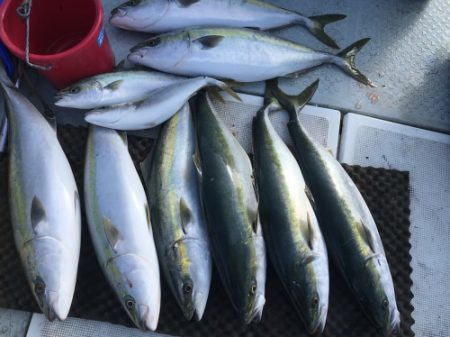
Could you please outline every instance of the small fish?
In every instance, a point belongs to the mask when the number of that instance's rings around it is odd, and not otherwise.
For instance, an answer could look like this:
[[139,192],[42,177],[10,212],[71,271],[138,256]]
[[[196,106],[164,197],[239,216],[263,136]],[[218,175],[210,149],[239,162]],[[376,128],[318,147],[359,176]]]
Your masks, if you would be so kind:
[[278,102],[272,98],[267,106],[259,111],[253,121],[253,146],[255,173],[259,198],[259,211],[268,253],[276,271],[282,283],[306,327],[309,334],[321,333],[325,326],[328,311],[329,285],[328,257],[324,239],[308,196],[308,190],[297,162],[288,148],[273,127],[269,117],[269,112],[280,109]]
[[99,127],[91,126],[89,132],[84,173],[85,208],[89,230],[99,263],[105,275],[123,307],[135,325],[143,330],[155,330],[158,322],[161,296],[159,268],[150,220],[150,213],[144,189],[129,153],[125,134],[120,134],[114,130]]
[[55,95],[55,105],[65,107],[84,109],[91,109],[128,103],[141,101],[148,97],[152,92],[166,86],[185,80],[187,78],[154,71],[132,70],[126,71],[119,71],[97,75],[82,80],[73,84],[68,87],[61,90]]
[[400,328],[400,315],[397,307],[392,277],[389,268],[382,242],[374,220],[362,196],[354,183],[340,164],[328,151],[315,141],[311,137],[299,121],[298,114],[304,105],[310,100],[318,86],[318,80],[298,96],[289,96],[284,94],[272,80],[269,85],[269,90],[289,112],[290,118],[288,128],[297,151],[300,165],[315,202],[320,225],[329,251],[339,269],[346,280],[356,299],[380,333],[386,336]]
[[363,84],[373,86],[372,82],[355,67],[354,58],[359,51],[370,39],[363,39],[356,42],[335,55],[330,53],[317,51],[275,36],[265,32],[241,28],[189,28],[189,29],[162,34],[140,43],[131,49],[128,58],[132,62],[174,74],[190,76],[198,76],[202,75],[242,82],[250,82],[259,81],[286,76],[291,76],[326,63],[334,64],[347,74]]
[[112,10],[109,22],[115,26],[130,30],[154,33],[161,33],[196,26],[214,26],[254,28],[263,30],[294,25],[302,25],[307,29],[318,39],[325,44],[333,48],[339,48],[335,41],[325,33],[324,29],[327,24],[344,19],[347,16],[336,14],[307,17],[298,12],[289,10],[257,0],[133,0],[124,3]]
[[145,100],[138,103],[93,110],[88,112],[85,117],[86,122],[100,126],[111,128],[118,130],[140,130],[154,127],[164,122],[174,115],[185,103],[201,89],[208,86],[216,86],[226,91],[237,99],[239,98],[225,83],[208,77],[199,77],[188,79],[162,88],[154,92]]
[[195,135],[190,108],[187,102],[181,110],[168,120],[162,127],[150,155],[141,165],[144,179],[146,183],[152,226],[161,267],[170,288],[187,320],[191,320],[194,314],[197,320],[201,320],[207,301],[211,282],[212,264],[205,222],[201,202],[196,170],[192,157],[195,151]]
[[40,112],[12,85],[2,67],[0,67],[0,84],[5,95],[9,129],[8,139],[9,147],[9,174],[10,212],[15,242],[29,284],[33,294],[42,311],[49,320],[63,320],[67,317],[71,304],[75,288],[80,249],[81,227],[80,202],[77,188],[71,168],[58,140],[56,132]]
[[220,278],[233,305],[242,320],[247,323],[261,319],[265,298],[266,265],[265,246],[258,214],[258,206],[253,178],[251,162],[247,154],[223,122],[217,117],[210,95],[206,93],[200,95],[198,103],[198,110],[195,115],[198,151],[194,157],[194,161],[201,181],[201,191],[213,256]]

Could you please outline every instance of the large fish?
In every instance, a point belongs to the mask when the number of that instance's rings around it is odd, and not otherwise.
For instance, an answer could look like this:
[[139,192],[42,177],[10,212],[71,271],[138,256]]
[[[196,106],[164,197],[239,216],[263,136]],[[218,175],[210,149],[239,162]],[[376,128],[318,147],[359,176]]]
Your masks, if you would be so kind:
[[126,70],[96,75],[82,80],[71,85],[57,92],[55,96],[55,105],[63,107],[67,107],[83,109],[90,109],[127,103],[141,101],[148,97],[153,91],[186,79],[185,77],[176,76],[155,71],[131,70]]
[[98,260],[105,275],[115,292],[121,304],[135,325],[144,330],[155,330],[158,322],[160,307],[160,280],[158,263],[150,220],[150,214],[145,192],[128,150],[125,135],[121,135],[116,131],[99,127],[90,127],[87,145],[84,179],[85,206],[89,229]]
[[372,85],[371,81],[356,68],[354,62],[355,55],[370,39],[364,39],[356,42],[335,55],[330,53],[317,51],[275,36],[265,32],[241,28],[191,28],[189,29],[158,35],[133,47],[128,57],[130,61],[170,73],[191,76],[205,75],[217,78],[231,79],[240,82],[251,82],[292,75],[326,63],[333,64],[358,81],[368,85]]
[[213,257],[223,284],[234,307],[243,321],[247,323],[261,319],[265,298],[266,263],[265,248],[258,213],[258,206],[253,179],[251,162],[247,154],[222,121],[216,116],[210,96],[206,94],[202,94],[199,99],[197,112],[195,116],[197,129],[198,151],[194,159],[201,178],[201,192],[205,210]]
[[312,207],[308,198],[308,190],[297,162],[288,148],[272,126],[269,116],[270,111],[279,109],[278,102],[274,101],[257,113],[253,120],[253,142],[255,174],[258,189],[260,216],[268,252],[275,269],[282,283],[310,334],[323,331],[326,321],[328,307],[329,285],[328,259],[325,243]]
[[289,10],[257,0],[133,0],[125,3],[112,10],[110,19],[110,23],[115,26],[130,30],[157,33],[166,32],[196,26],[211,26],[244,27],[260,29],[268,29],[293,25],[301,25],[307,28],[317,39],[333,48],[339,48],[334,40],[325,33],[324,28],[327,24],[344,19],[346,15],[328,15],[307,17],[298,12]]
[[174,115],[187,101],[201,89],[208,86],[215,86],[227,91],[231,95],[239,99],[239,98],[225,83],[208,77],[197,77],[178,82],[162,88],[154,92],[143,101],[133,104],[110,107],[90,111],[85,115],[85,120],[89,123],[118,130],[137,130],[151,128],[156,126],[164,122]]
[[81,224],[79,195],[70,165],[58,141],[56,132],[39,111],[15,88],[1,68],[0,83],[6,98],[9,129],[9,176],[10,210],[15,242],[31,289],[41,309],[49,320],[64,320],[68,315],[75,288],[80,248]]
[[146,183],[152,226],[161,267],[167,281],[186,319],[191,320],[195,312],[197,321],[202,318],[208,298],[212,271],[212,265],[206,228],[201,202],[196,170],[192,158],[195,151],[195,136],[191,113],[188,102],[181,109],[181,110],[163,125],[150,155],[141,165],[144,179]]
[[375,223],[366,203],[354,183],[337,160],[319,144],[315,142],[301,124],[298,118],[298,113],[304,105],[313,95],[318,85],[318,80],[297,97],[285,95],[272,81],[269,88],[272,93],[289,112],[290,116],[288,128],[296,148],[301,168],[314,198],[322,231],[324,235],[329,251],[357,300],[361,305],[368,317],[382,334],[387,335],[394,331],[398,331],[400,324],[400,317],[396,302],[392,277],[389,268],[382,242]]

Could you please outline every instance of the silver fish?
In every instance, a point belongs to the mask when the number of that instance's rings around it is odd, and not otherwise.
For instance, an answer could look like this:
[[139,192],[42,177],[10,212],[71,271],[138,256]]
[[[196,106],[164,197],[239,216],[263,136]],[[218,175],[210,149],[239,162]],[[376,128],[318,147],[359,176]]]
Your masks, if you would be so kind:
[[185,80],[187,78],[154,71],[134,70],[126,70],[97,75],[84,79],[69,86],[57,92],[55,96],[55,105],[63,107],[68,107],[82,109],[90,109],[141,101],[148,97],[154,91],[166,86]]
[[308,197],[308,190],[297,162],[288,148],[272,126],[269,117],[270,111],[279,110],[279,102],[273,101],[264,108],[260,110],[253,120],[253,140],[255,175],[257,182],[259,201],[259,211],[265,239],[269,255],[276,271],[283,285],[310,334],[321,333],[324,328],[327,316],[329,295],[329,282],[328,259],[325,243],[314,212]]
[[155,330],[158,322],[160,307],[160,281],[158,261],[150,221],[150,214],[144,189],[129,153],[125,135],[119,135],[118,131],[97,127],[91,127],[89,131],[84,174],[84,184],[85,206],[89,229],[98,260],[104,273],[115,292],[124,309],[136,326],[144,330]]
[[198,76],[202,75],[244,82],[260,81],[295,74],[327,63],[336,65],[344,72],[358,81],[367,85],[373,85],[371,81],[356,68],[354,62],[355,55],[370,39],[363,39],[356,42],[335,55],[330,53],[317,51],[264,32],[241,28],[192,28],[159,35],[141,43],[132,48],[128,58],[132,62],[170,73],[189,76]]
[[149,202],[152,226],[161,267],[170,288],[187,320],[191,320],[195,312],[196,320],[201,320],[207,302],[211,280],[212,264],[205,222],[201,202],[196,170],[192,160],[195,150],[195,136],[191,113],[188,102],[172,118],[165,123],[159,131],[159,135],[149,156],[141,165]]
[[140,130],[154,127],[166,121],[172,116],[194,95],[201,89],[208,86],[216,86],[225,90],[239,100],[239,98],[225,83],[208,77],[199,77],[188,79],[162,88],[154,92],[145,100],[138,103],[93,110],[88,112],[84,119],[89,123],[118,130]]
[[111,25],[130,30],[155,33],[166,32],[196,26],[216,26],[256,28],[262,30],[293,25],[301,25],[308,29],[317,39],[333,48],[339,48],[335,41],[325,33],[324,28],[327,24],[344,19],[345,15],[332,14],[328,15],[307,17],[300,13],[282,8],[259,0],[133,0],[124,3],[112,10],[110,20]]
[[33,294],[41,309],[49,320],[63,320],[67,317],[71,304],[75,288],[80,248],[81,224],[79,195],[70,165],[58,141],[56,132],[39,111],[12,85],[3,69],[0,69],[0,83],[6,98],[9,129],[9,176],[10,210],[15,242],[27,278]]
[[249,323],[254,320],[258,321],[261,319],[265,298],[266,264],[265,246],[258,214],[258,208],[251,163],[247,154],[223,122],[216,115],[209,94],[201,94],[199,98],[198,109],[195,115],[197,129],[198,151],[194,157],[194,161],[201,178],[201,189],[213,257],[223,284],[234,307],[243,321]]
[[336,159],[318,143],[314,141],[298,120],[298,114],[302,107],[310,100],[318,86],[318,80],[298,96],[288,96],[279,89],[274,82],[270,82],[270,91],[290,113],[288,128],[296,148],[301,168],[314,198],[321,227],[329,251],[357,300],[377,329],[384,335],[388,335],[394,331],[398,331],[400,327],[400,316],[396,302],[393,282],[383,245],[374,220],[365,201],[354,183]]

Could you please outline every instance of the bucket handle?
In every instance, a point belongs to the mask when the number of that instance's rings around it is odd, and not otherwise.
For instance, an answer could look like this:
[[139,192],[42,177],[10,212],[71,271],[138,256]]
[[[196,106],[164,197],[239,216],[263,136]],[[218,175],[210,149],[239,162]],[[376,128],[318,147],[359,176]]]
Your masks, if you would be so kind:
[[25,53],[25,61],[27,65],[31,67],[42,71],[46,71],[51,69],[53,65],[48,65],[44,66],[32,63],[29,59],[29,36],[30,34],[29,19],[31,12],[32,4],[32,0],[24,0],[24,2],[18,7],[17,7],[16,11],[18,15],[26,20],[26,30]]

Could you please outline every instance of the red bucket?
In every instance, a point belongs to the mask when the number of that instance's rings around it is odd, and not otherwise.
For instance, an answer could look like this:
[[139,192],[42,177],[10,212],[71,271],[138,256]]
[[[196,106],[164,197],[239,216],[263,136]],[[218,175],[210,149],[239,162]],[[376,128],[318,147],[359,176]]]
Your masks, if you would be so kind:
[[[100,0],[33,0],[30,16],[29,55],[30,62],[42,66],[49,66],[50,70],[40,70],[40,73],[50,80],[58,89],[64,87],[77,80],[100,73],[112,71],[115,63],[113,54],[103,27],[103,8]],[[25,0],[5,0],[0,7],[0,38],[11,52],[22,59],[25,59],[26,20],[17,14],[17,9]]]

